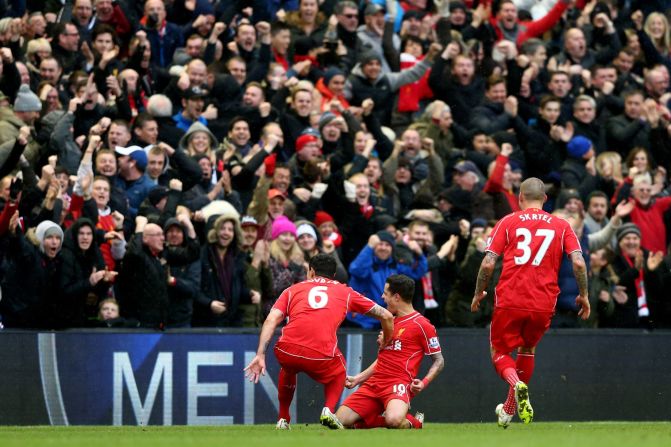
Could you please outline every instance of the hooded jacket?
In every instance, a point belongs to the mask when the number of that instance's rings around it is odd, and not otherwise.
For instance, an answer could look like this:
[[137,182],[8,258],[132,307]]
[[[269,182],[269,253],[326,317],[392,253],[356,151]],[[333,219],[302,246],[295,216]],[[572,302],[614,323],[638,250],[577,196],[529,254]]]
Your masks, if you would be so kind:
[[170,275],[175,278],[175,282],[168,287],[169,304],[168,311],[168,327],[190,327],[193,311],[193,301],[198,298],[200,290],[201,269],[200,258],[200,247],[197,240],[189,238],[182,224],[175,218],[171,218],[166,221],[163,232],[167,234],[169,227],[177,227],[183,233],[183,243],[179,246],[166,245],[165,254],[170,271]]
[[54,258],[50,258],[45,255],[42,248],[46,231],[53,227],[60,229],[54,222],[44,221],[38,227],[37,236],[39,247],[30,243],[21,231],[17,229],[16,234],[9,237],[5,273],[2,284],[3,298],[0,302],[0,311],[5,327],[13,328],[51,329],[56,327],[55,309],[58,301],[59,281],[61,270],[61,257],[59,252]]
[[[61,255],[62,261],[62,269],[60,277],[60,288],[62,292],[61,299],[58,308],[59,323],[64,327],[87,327],[89,318],[94,320],[97,313],[97,302],[105,298],[110,284],[104,281],[99,282],[94,286],[90,284],[89,277],[94,270],[99,271],[105,269],[105,264],[96,240],[95,241],[96,230],[92,222],[86,218],[80,218],[71,226],[65,234]],[[90,227],[92,234],[91,246],[86,250],[79,248],[78,237],[79,230],[86,226]],[[87,305],[88,298],[91,294],[95,295],[97,300],[96,305]]]
[[[193,326],[213,326],[222,327],[242,325],[242,312],[238,305],[250,301],[250,292],[245,281],[246,264],[245,260],[246,255],[240,248],[242,233],[238,216],[230,212],[209,218],[208,226],[211,232],[217,219],[222,218],[233,221],[235,228],[235,236],[230,246],[228,255],[232,257],[229,264],[232,269],[230,286],[231,292],[229,297],[222,288],[218,270],[217,250],[216,243],[206,243],[201,250],[201,287],[198,299],[198,305],[194,310]],[[213,300],[223,301],[226,305],[226,311],[219,316],[212,313],[210,306]]]

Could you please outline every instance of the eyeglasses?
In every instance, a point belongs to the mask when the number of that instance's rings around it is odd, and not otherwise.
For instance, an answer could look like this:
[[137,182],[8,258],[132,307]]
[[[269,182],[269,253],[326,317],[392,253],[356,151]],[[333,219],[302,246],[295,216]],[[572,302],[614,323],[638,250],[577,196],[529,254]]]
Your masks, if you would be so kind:
[[342,16],[348,19],[358,18],[358,14],[342,14]]

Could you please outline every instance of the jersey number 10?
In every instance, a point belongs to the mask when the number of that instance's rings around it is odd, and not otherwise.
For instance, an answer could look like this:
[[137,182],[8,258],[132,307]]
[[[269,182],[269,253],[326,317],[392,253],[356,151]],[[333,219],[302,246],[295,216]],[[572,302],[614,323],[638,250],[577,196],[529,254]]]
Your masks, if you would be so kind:
[[555,236],[555,231],[550,229],[538,229],[533,236],[528,228],[517,228],[516,233],[516,237],[523,238],[517,242],[517,249],[522,251],[522,256],[515,256],[514,259],[516,265],[523,265],[529,262],[532,255],[530,244],[534,238],[542,237],[543,239],[537,252],[532,261],[532,266],[539,266]]

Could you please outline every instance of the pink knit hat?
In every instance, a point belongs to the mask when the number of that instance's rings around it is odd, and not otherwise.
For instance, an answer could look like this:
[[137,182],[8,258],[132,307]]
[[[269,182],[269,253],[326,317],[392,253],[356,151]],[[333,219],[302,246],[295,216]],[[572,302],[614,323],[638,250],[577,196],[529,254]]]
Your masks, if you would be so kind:
[[292,234],[296,237],[296,228],[295,224],[286,217],[282,215],[275,219],[272,225],[272,231],[271,236],[272,240],[276,239],[283,233],[288,232]]

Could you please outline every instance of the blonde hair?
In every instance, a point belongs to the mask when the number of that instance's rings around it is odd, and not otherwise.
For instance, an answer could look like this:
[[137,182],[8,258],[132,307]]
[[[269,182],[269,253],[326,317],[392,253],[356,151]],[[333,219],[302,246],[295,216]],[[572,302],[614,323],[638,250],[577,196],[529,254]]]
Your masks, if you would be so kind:
[[270,256],[278,262],[286,266],[291,260],[295,263],[300,264],[304,262],[304,255],[302,250],[294,238],[294,240],[291,247],[288,251],[284,251],[281,247],[278,240],[276,239],[270,243],[269,252],[270,250]]
[[50,55],[52,52],[52,48],[49,41],[44,38],[36,38],[38,39],[33,39],[28,42],[26,52],[28,58],[39,51],[49,51]]
[[612,171],[611,175],[613,179],[619,182],[623,181],[622,166],[622,159],[619,153],[612,151],[607,151],[600,154],[596,157],[596,168],[598,173],[604,178],[604,167],[605,163],[610,163],[612,167]]
[[[657,48],[662,48],[666,54],[663,54],[663,56],[668,56],[668,54],[671,50],[671,34],[669,28],[669,22],[665,15],[661,13],[657,12],[652,12],[646,19],[644,26],[644,31],[651,39],[654,43]],[[651,21],[656,18],[661,20],[663,22],[665,30],[664,29],[664,34],[661,40],[653,38],[650,32]]]

